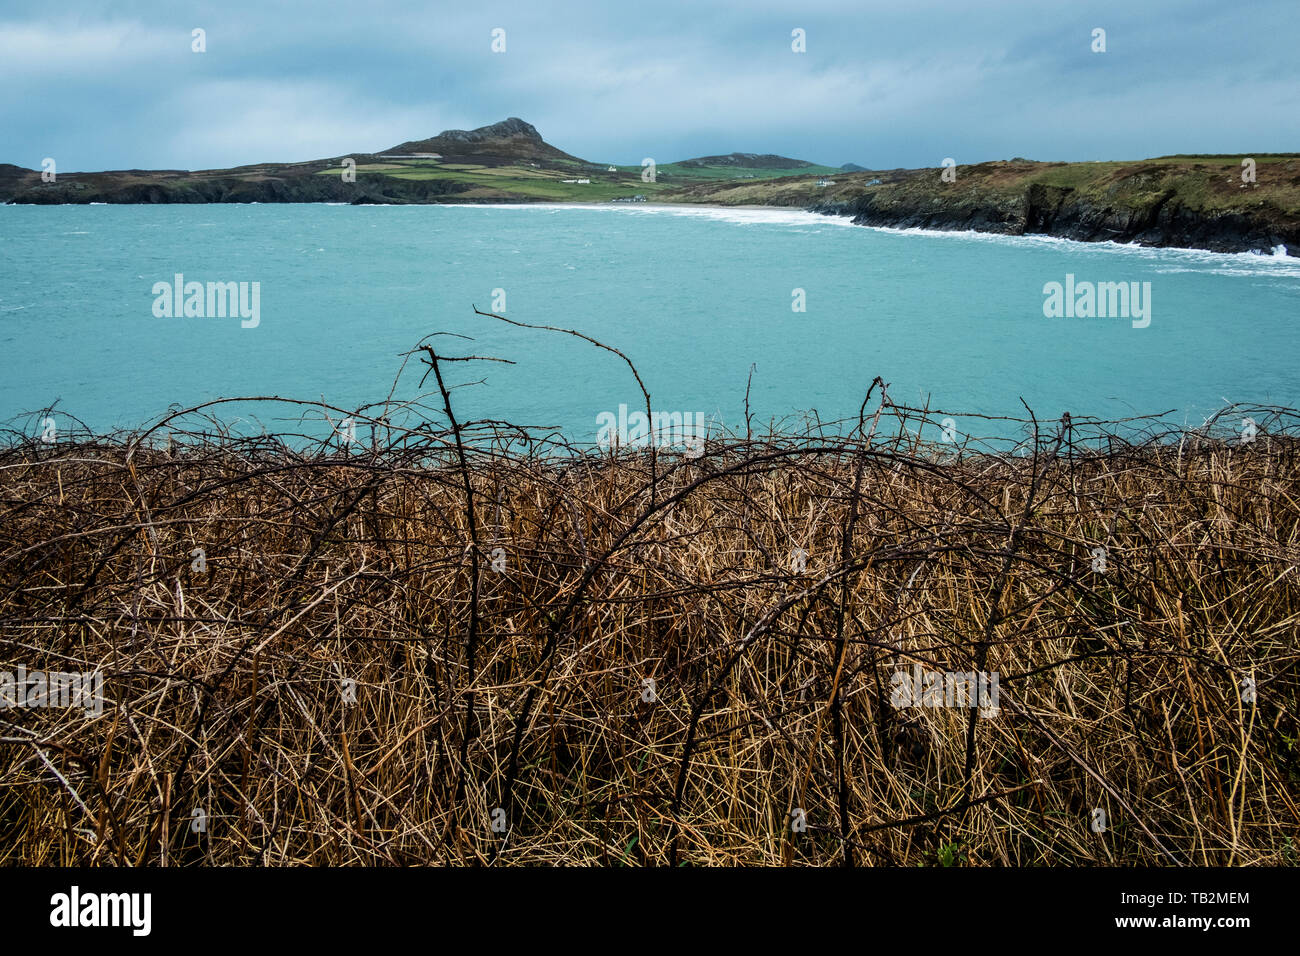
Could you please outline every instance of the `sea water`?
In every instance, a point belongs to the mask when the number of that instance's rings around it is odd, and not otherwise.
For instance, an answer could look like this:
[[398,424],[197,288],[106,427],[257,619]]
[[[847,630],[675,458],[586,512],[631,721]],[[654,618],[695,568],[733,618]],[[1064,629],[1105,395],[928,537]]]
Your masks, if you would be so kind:
[[[1300,406],[1300,259],[1282,254],[1221,254],[1022,237],[875,229],[796,210],[642,206],[379,206],[256,205],[0,206],[0,419],[21,430],[39,429],[47,406],[98,431],[141,426],[174,409],[231,397],[278,396],[352,409],[387,398],[404,360],[396,398],[428,397],[416,417],[442,423],[442,399],[418,356],[403,357],[423,340],[445,356],[487,356],[511,362],[456,362],[443,368],[457,416],[555,428],[570,441],[591,443],[621,407],[645,408],[645,400],[626,362],[571,335],[519,327],[475,314],[474,307],[523,323],[577,330],[621,351],[636,365],[656,411],[705,416],[711,429],[745,430],[745,390],[755,429],[776,421],[854,419],[874,377],[886,381],[892,401],[942,410],[965,432],[996,433],[1003,425],[962,415],[1025,416],[1022,399],[1042,420],[1072,415],[1117,418],[1173,411],[1173,420],[1195,425],[1230,402]],[[229,404],[210,411],[239,428],[297,430],[293,406]],[[232,307],[218,315],[208,292],[216,283],[218,307],[227,288],[259,293],[256,323]],[[1097,289],[1093,305],[1064,313],[1055,289]],[[1115,296],[1121,286],[1137,296],[1126,314]],[[187,307],[189,283],[201,292]]]

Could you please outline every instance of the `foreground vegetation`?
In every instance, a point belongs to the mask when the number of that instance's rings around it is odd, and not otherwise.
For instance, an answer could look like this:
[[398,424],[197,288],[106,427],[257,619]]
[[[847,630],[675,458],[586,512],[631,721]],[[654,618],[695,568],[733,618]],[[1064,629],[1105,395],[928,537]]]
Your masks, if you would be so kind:
[[[919,444],[916,424],[941,414],[893,406],[874,385],[861,419],[830,440],[821,433],[709,440],[701,455],[560,449],[500,426],[456,424],[447,390],[437,424],[398,426],[374,409],[357,416],[359,443],[232,439],[174,417],[148,433],[47,444],[12,434],[0,457],[0,670],[103,671],[104,715],[48,708],[0,710],[0,858],[10,864],[464,864],[1295,865],[1300,834],[1297,702],[1300,698],[1300,449],[1289,412],[1251,411],[1261,430],[1249,444],[1227,427],[1164,435],[1080,421],[1029,423],[1020,447],[998,451]],[[910,668],[999,674],[998,710],[894,706],[892,675]]]

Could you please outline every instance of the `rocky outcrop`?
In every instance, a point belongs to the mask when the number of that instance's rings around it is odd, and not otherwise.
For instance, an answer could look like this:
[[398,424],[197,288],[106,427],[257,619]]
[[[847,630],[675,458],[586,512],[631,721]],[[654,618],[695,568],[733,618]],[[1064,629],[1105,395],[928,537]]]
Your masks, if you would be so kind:
[[1039,234],[1083,241],[1109,241],[1155,246],[1197,248],[1222,252],[1267,252],[1284,245],[1291,255],[1300,255],[1300,211],[1286,202],[1292,183],[1279,175],[1264,193],[1242,191],[1244,184],[1211,170],[1152,163],[1098,174],[1078,187],[1051,183],[1049,164],[1001,163],[969,168],[952,183],[944,183],[936,170],[900,172],[879,185],[854,187],[808,207],[814,212],[851,216],[858,225],[976,231],[1014,235]]
[[511,117],[503,121],[472,130],[448,130],[425,140],[407,141],[378,155],[403,155],[436,154],[445,162],[502,165],[523,161],[542,162],[564,161],[587,165],[586,161],[570,155],[545,142],[535,127],[519,118]]
[[1044,234],[1083,241],[1104,241],[1131,242],[1143,245],[1194,248],[1225,252],[1269,251],[1283,244],[1292,255],[1300,255],[1300,223],[1270,206],[1251,206],[1238,211],[1193,209],[1178,201],[1176,190],[1164,189],[1153,201],[1137,206],[1109,206],[1076,194],[1073,190],[1033,186],[1026,197],[1026,217],[1022,232]]
[[258,203],[296,203],[331,202],[396,204],[442,202],[468,188],[465,184],[444,180],[406,180],[387,178],[373,182],[361,180],[353,184],[343,183],[340,176],[301,175],[289,178],[266,178],[254,179],[179,177],[170,181],[133,181],[116,179],[109,173],[73,177],[61,176],[57,182],[28,184],[12,195],[12,202],[27,204],[85,204],[95,202],[119,204]]

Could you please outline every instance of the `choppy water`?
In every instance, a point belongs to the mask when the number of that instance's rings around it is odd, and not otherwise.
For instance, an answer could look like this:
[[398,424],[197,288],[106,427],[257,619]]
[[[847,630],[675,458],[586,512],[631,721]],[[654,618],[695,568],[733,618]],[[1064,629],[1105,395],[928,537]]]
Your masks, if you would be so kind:
[[[568,336],[516,328],[472,313],[505,301],[505,315],[520,321],[578,329],[623,350],[637,364],[658,410],[697,413],[742,429],[746,375],[756,365],[750,404],[759,423],[814,409],[825,420],[854,417],[872,377],[881,376],[898,402],[993,415],[1022,413],[1021,397],[1044,419],[1062,414],[1119,417],[1170,410],[1193,424],[1230,401],[1300,406],[1300,260],[1022,238],[867,229],[802,212],[641,207],[360,207],[322,205],[0,206],[0,420],[53,404],[100,430],[139,425],[173,406],[243,395],[280,395],[354,407],[386,397],[404,352],[435,330],[473,336],[473,343],[442,337],[440,351],[500,356],[518,364],[450,367],[453,380],[487,382],[454,392],[465,415],[558,426],[576,441],[594,441],[599,414],[643,401],[624,363]],[[260,323],[243,329],[239,318],[156,318],[153,286],[180,273],[187,281],[260,282]],[[1045,318],[1043,287],[1069,274],[1079,282],[1150,282],[1150,326],[1136,329],[1127,318]],[[413,396],[421,368],[403,378],[398,395]],[[795,289],[805,290],[806,312],[791,311]]]

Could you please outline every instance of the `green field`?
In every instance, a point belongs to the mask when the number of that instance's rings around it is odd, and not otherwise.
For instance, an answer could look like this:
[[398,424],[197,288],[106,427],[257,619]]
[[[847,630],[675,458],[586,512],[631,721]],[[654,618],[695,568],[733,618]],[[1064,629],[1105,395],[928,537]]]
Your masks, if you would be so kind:
[[[359,181],[367,176],[380,176],[391,179],[411,181],[445,180],[466,184],[471,189],[455,195],[464,199],[521,198],[561,202],[605,202],[612,199],[640,194],[648,197],[671,187],[663,183],[646,183],[641,181],[639,168],[628,167],[619,173],[575,171],[572,164],[563,164],[571,168],[561,170],[518,166],[494,167],[471,164],[442,164],[434,161],[361,165],[357,167]],[[590,178],[589,184],[562,182],[568,178]],[[334,169],[320,171],[317,175],[338,175]]]
[[[757,167],[726,165],[699,165],[690,161],[658,165],[655,182],[643,182],[641,165],[608,166],[559,158],[499,166],[464,161],[451,163],[432,159],[395,159],[374,157],[375,161],[356,166],[359,182],[375,177],[407,182],[436,181],[458,183],[467,188],[448,194],[449,200],[520,200],[566,202],[602,202],[639,195],[668,201],[689,199],[682,193],[700,187],[755,187],[777,180],[791,179],[810,190],[819,177],[839,177],[838,182],[850,174],[828,166]],[[333,167],[316,172],[320,176],[336,176],[337,172]],[[565,183],[563,179],[591,179],[590,183]]]
[[[681,185],[697,182],[711,182],[734,181],[740,184],[747,180],[773,179],[794,176],[822,176],[844,174],[842,170],[824,166],[815,166],[780,168],[769,168],[726,166],[689,166],[678,163],[669,163],[656,166],[656,177]],[[639,176],[642,171],[640,166],[618,166],[620,172]]]

